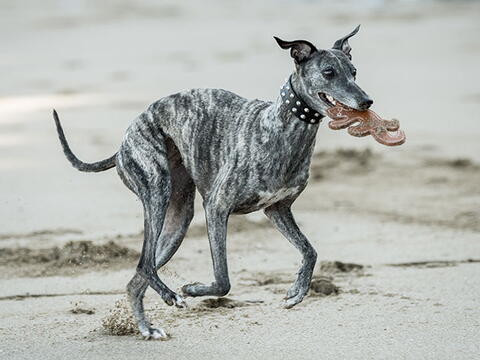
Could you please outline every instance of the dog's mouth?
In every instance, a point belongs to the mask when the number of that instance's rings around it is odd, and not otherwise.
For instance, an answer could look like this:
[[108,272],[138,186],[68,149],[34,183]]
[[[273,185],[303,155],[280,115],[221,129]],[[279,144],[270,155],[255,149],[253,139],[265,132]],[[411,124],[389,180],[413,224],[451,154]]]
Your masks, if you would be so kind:
[[319,92],[318,95],[321,100],[330,107],[332,107],[339,106],[347,109],[351,109],[350,107],[344,104],[337,100],[333,97],[332,96],[322,92]]

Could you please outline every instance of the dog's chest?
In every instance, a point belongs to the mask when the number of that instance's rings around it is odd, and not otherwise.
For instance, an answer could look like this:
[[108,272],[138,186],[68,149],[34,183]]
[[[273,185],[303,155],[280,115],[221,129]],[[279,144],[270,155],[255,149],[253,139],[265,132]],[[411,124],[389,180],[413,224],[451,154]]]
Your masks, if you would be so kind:
[[308,150],[301,154],[296,154],[291,151],[285,151],[286,146],[282,149],[275,149],[269,153],[271,158],[263,152],[264,156],[261,160],[251,160],[247,166],[248,171],[242,172],[249,175],[245,182],[248,191],[244,192],[247,196],[241,196],[241,203],[251,211],[268,207],[274,204],[282,201],[288,199],[294,200],[305,187],[308,181],[309,169],[309,155]]

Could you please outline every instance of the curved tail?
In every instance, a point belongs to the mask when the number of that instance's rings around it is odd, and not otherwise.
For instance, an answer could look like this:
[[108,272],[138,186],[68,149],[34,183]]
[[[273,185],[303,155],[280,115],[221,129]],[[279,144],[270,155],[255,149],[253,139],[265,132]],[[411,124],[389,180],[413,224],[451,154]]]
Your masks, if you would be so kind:
[[65,137],[64,132],[62,127],[56,110],[53,110],[53,117],[55,122],[58,135],[65,155],[74,168],[84,172],[99,172],[104,171],[116,166],[115,159],[117,154],[116,153],[111,157],[107,159],[97,162],[93,163],[85,163],[80,160],[75,156],[71,150]]

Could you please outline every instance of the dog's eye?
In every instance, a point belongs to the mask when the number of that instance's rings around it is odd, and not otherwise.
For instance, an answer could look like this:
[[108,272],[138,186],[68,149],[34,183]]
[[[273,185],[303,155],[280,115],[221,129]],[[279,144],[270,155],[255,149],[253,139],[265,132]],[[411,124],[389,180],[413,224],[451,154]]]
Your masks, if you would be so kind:
[[355,78],[356,78],[357,72],[357,70],[353,70],[352,72],[352,76]]
[[330,79],[334,77],[335,73],[333,69],[329,68],[328,68],[324,70],[323,69],[322,73],[325,78]]

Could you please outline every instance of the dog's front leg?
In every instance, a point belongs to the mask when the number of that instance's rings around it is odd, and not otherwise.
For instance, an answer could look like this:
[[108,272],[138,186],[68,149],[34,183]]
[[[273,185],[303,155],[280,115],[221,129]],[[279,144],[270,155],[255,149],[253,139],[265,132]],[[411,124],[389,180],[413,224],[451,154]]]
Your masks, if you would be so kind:
[[227,224],[229,215],[229,211],[218,205],[218,202],[214,202],[210,201],[205,204],[205,211],[207,224],[208,238],[209,238],[215,281],[209,285],[198,283],[189,284],[182,287],[182,292],[188,296],[203,296],[207,295],[218,296],[224,296],[230,291],[230,285],[227,262],[226,247]]
[[282,203],[277,203],[265,209],[265,213],[275,226],[287,239],[291,243],[300,251],[303,258],[301,267],[300,267],[296,281],[287,293],[285,300],[285,307],[290,308],[301,302],[308,292],[313,272],[317,257],[317,253],[303,234],[298,227],[291,211],[291,203],[286,204]]

